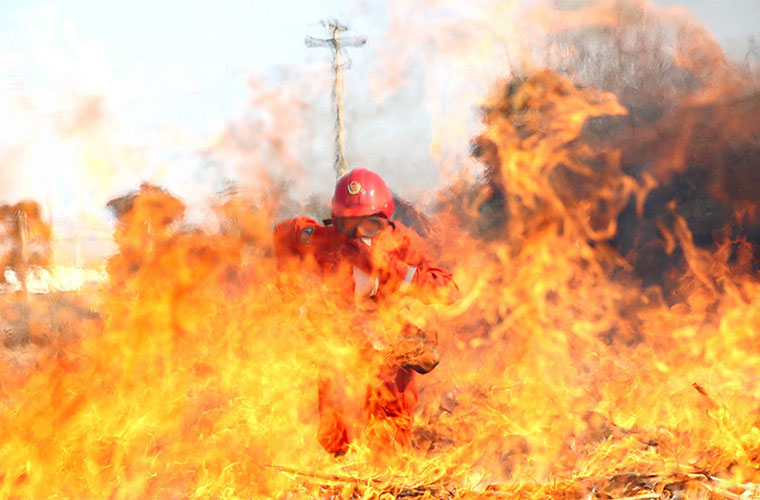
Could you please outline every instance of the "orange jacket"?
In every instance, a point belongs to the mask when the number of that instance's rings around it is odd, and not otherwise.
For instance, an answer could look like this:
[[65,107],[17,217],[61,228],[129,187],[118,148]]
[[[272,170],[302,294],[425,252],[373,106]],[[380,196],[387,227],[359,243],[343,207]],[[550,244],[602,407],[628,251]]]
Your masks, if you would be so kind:
[[[333,227],[305,217],[298,217],[278,224],[274,230],[274,243],[279,266],[285,270],[297,271],[306,270],[317,274],[328,288],[337,292],[339,298],[355,303],[359,276],[363,275],[369,282],[370,295],[379,302],[398,294],[414,294],[425,302],[452,302],[459,293],[450,273],[435,266],[421,236],[397,221],[387,227],[367,243],[344,235]],[[365,409],[369,421],[382,420],[384,424],[371,426],[379,434],[376,439],[385,445],[392,440],[402,445],[410,443],[414,409],[418,397],[413,371],[425,373],[433,369],[438,362],[434,335],[429,339],[419,329],[410,327],[412,334],[406,335],[393,349],[393,360],[383,367],[379,376],[379,381],[368,388]],[[319,388],[319,404],[320,424],[317,439],[327,451],[336,454],[345,453],[352,438],[348,417],[344,413],[344,401],[328,379],[322,379]],[[390,433],[387,437],[382,432]]]
[[344,291],[355,291],[355,269],[359,269],[377,284],[372,294],[381,300],[399,293],[414,294],[424,302],[452,303],[457,297],[458,289],[450,273],[436,266],[422,238],[413,230],[395,221],[370,240],[370,244],[344,235],[330,225],[323,225],[308,217],[297,217],[278,224],[274,230],[275,251],[279,264],[283,267],[294,264],[308,267]]

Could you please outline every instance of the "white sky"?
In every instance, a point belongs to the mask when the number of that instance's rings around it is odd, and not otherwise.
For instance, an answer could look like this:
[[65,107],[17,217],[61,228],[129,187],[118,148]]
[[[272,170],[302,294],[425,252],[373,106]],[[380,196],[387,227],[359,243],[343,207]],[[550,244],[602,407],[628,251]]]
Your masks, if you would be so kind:
[[[397,76],[407,81],[385,95],[377,82],[395,75],[378,74],[379,68],[393,68],[396,49],[400,65],[409,55],[387,30],[403,2],[402,16],[412,16],[395,22],[414,27],[414,16],[439,3],[445,16],[447,0],[428,0],[422,3],[385,1],[311,0],[268,2],[253,0],[197,1],[164,0],[119,2],[88,0],[2,0],[0,15],[0,201],[13,202],[28,196],[44,202],[60,227],[70,223],[73,232],[84,222],[94,227],[103,223],[103,203],[146,180],[161,183],[187,198],[204,191],[190,185],[213,183],[199,174],[195,152],[207,146],[225,125],[251,112],[249,77],[263,79],[276,87],[278,81],[309,92],[292,97],[307,107],[314,98],[311,120],[325,128],[309,127],[307,136],[297,136],[303,160],[316,164],[307,186],[331,177],[332,119],[329,112],[329,75],[324,73],[328,52],[324,49],[307,49],[303,42],[306,35],[323,36],[320,19],[338,18],[369,39],[367,47],[350,51],[353,60],[348,91],[349,162],[382,170],[394,187],[413,197],[438,183],[438,160],[431,157],[430,138],[442,127],[430,102],[446,103],[465,92],[473,107],[492,81],[461,87],[443,80],[467,77],[468,65],[429,71],[404,69]],[[659,0],[658,5],[686,4],[728,50],[740,57],[751,34],[760,40],[760,0],[693,0],[686,2]],[[101,96],[106,119],[87,139],[76,136],[60,140],[60,128],[76,118],[77,104],[86,95]],[[491,25],[487,15],[474,8],[466,13],[486,31]],[[448,26],[451,37],[440,46],[457,51],[455,14]],[[378,61],[378,47],[383,47],[386,60]],[[412,42],[427,43],[423,33]],[[507,16],[514,13],[513,7],[502,7]],[[424,53],[425,45],[408,49]],[[502,5],[532,4],[532,0]],[[493,79],[504,75],[493,69]]]
[[[3,50],[24,55],[13,68],[3,67],[2,84],[25,88],[38,87],[61,91],[72,85],[98,87],[104,77],[112,80],[106,83],[119,83],[124,99],[132,98],[140,104],[155,103],[152,109],[132,109],[131,117],[140,125],[149,127],[167,117],[209,123],[199,118],[210,112],[215,119],[226,119],[246,95],[246,77],[253,72],[265,72],[276,66],[304,60],[308,54],[303,45],[304,34],[328,11],[344,16],[346,1],[260,2],[247,0],[205,1],[190,2],[178,0],[115,2],[89,0],[49,2],[5,0],[0,22]],[[85,74],[78,74],[76,67],[66,68],[65,57],[87,64],[98,63],[103,65]],[[51,64],[51,57],[62,57],[60,66]],[[146,93],[158,98],[144,99]]]

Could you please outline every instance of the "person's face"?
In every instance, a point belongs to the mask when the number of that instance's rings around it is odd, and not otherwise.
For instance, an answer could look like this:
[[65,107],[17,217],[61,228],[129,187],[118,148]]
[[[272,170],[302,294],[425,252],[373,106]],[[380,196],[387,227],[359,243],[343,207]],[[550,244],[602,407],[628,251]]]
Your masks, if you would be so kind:
[[352,238],[372,238],[381,232],[389,223],[387,219],[379,215],[371,215],[373,216],[351,217],[337,217],[333,219],[333,223],[338,231]]

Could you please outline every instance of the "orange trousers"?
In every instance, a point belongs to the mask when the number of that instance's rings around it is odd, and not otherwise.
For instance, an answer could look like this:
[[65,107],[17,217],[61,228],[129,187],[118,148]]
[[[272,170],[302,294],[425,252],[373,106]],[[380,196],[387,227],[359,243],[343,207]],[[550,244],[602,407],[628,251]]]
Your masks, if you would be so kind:
[[[386,446],[390,443],[405,446],[410,445],[414,410],[418,401],[418,393],[412,370],[399,366],[390,366],[382,370],[378,377],[377,383],[368,387],[364,404],[364,414],[367,425],[366,431],[369,442],[373,445]],[[350,430],[351,426],[339,396],[340,388],[325,380],[319,383],[319,411],[320,421],[318,433],[318,441],[328,452],[338,455],[345,453],[352,438]]]

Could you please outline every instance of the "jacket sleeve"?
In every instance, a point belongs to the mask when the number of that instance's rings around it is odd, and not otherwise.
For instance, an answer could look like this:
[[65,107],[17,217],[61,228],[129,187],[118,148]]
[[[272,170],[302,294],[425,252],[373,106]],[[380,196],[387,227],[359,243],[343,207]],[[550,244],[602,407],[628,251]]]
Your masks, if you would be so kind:
[[337,261],[340,242],[335,236],[332,228],[327,227],[310,218],[301,216],[281,222],[275,226],[273,233],[275,255],[280,267],[295,259],[303,261],[311,258],[323,269],[329,268],[335,265]]
[[391,253],[387,263],[389,271],[388,281],[394,282],[399,291],[417,294],[423,302],[432,303],[452,304],[458,298],[459,290],[450,272],[440,267],[433,261],[427,246],[422,238],[410,228],[397,223],[395,230],[399,243],[397,249]]
[[280,263],[291,258],[299,257],[300,258],[304,256],[306,252],[305,245],[303,238],[307,238],[309,234],[318,223],[312,219],[304,217],[299,217],[281,222],[275,226],[273,233],[274,245],[276,258]]

